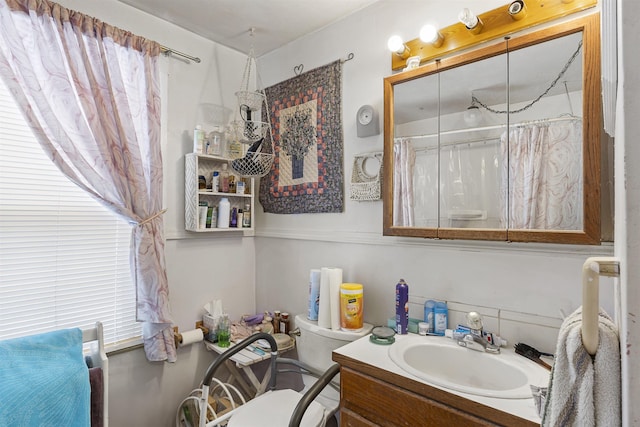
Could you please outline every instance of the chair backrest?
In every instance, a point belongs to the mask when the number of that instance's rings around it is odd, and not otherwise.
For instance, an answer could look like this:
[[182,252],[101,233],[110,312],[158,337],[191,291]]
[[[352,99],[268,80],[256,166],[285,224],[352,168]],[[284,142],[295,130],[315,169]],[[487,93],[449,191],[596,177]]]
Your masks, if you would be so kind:
[[[103,327],[101,322],[96,322],[95,327],[88,329],[82,330],[85,357],[90,367],[100,368],[102,372],[102,386],[101,393],[92,393],[92,401],[95,396],[102,396],[102,402],[97,402],[98,407],[102,407],[102,427],[108,427],[108,386],[109,380],[108,359],[104,347]],[[92,402],[92,408],[94,408],[94,402]]]

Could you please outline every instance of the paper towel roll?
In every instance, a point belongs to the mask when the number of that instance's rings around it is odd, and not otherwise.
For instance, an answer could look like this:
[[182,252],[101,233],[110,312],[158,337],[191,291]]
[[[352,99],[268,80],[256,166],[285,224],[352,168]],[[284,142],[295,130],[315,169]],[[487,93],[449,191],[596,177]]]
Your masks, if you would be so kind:
[[321,268],[320,279],[319,304],[318,317],[318,326],[325,328],[330,329],[332,324],[331,321],[330,289],[330,268],[324,267]]
[[330,285],[330,296],[329,296],[331,303],[331,330],[341,330],[340,319],[340,287],[342,283],[342,269],[338,268],[332,268],[330,271],[330,275],[329,279]]
[[182,339],[183,340],[179,343],[179,347],[183,347],[194,343],[203,341],[204,337],[202,329],[194,329],[196,330],[191,330],[181,333]]

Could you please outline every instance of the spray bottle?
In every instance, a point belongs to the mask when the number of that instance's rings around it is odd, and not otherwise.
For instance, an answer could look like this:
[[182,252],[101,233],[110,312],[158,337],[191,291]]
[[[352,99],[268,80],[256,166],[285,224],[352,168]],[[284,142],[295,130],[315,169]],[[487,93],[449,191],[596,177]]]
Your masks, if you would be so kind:
[[404,280],[400,279],[396,286],[395,295],[395,306],[396,334],[407,334],[409,317],[408,308],[408,286]]

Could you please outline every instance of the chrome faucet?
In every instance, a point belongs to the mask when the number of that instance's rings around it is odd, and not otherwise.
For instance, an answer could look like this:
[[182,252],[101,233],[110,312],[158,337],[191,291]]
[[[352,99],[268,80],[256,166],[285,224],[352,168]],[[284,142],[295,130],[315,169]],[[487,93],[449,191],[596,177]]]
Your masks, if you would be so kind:
[[470,329],[470,333],[456,333],[453,337],[459,345],[473,350],[495,354],[500,353],[500,347],[488,341],[482,334],[483,330],[482,319],[479,313],[475,312],[469,312],[467,315],[467,324]]

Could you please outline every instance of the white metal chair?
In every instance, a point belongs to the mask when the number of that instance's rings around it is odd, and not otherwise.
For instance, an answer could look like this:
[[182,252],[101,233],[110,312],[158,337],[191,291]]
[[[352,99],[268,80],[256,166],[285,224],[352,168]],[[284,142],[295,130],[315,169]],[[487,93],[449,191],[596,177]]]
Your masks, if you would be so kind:
[[[199,427],[212,427],[226,424],[227,427],[263,427],[267,425],[271,427],[319,427],[337,425],[334,415],[338,408],[328,408],[314,400],[339,372],[339,365],[334,364],[325,373],[318,373],[296,360],[284,358],[278,358],[278,348],[275,340],[271,335],[264,333],[258,333],[250,336],[230,349],[219,355],[207,369],[203,382],[199,405]],[[269,343],[271,351],[269,377],[269,383],[266,392],[211,421],[207,420],[208,399],[210,386],[215,380],[214,376],[217,370],[226,360],[252,343],[263,338]],[[278,366],[294,365],[295,370],[299,369],[311,375],[319,377],[317,381],[303,394],[291,389],[275,390],[276,377],[277,373],[291,372],[292,368],[278,370]]]

